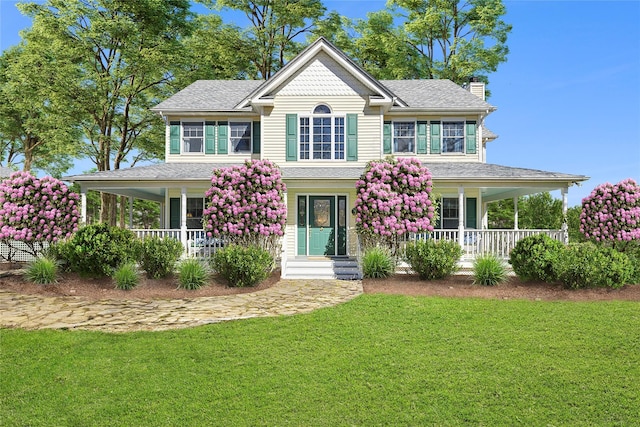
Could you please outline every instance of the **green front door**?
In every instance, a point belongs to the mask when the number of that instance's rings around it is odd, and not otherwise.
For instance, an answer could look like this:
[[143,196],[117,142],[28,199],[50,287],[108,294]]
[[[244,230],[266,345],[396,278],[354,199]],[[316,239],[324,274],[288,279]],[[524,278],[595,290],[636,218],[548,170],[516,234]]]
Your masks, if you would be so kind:
[[309,256],[335,255],[336,240],[335,213],[335,196],[309,196],[309,219],[308,223],[309,243]]

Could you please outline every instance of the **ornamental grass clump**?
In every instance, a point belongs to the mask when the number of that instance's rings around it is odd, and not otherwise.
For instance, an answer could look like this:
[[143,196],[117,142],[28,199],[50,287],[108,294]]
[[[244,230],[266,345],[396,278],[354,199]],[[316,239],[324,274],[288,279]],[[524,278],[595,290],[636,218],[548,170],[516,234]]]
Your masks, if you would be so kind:
[[56,260],[46,257],[40,257],[28,263],[25,275],[26,279],[30,282],[41,285],[46,285],[56,283],[58,272],[58,264]]
[[363,274],[365,278],[387,278],[394,274],[395,270],[395,262],[388,250],[380,247],[375,247],[366,251],[362,259]]
[[190,290],[196,290],[206,285],[209,277],[209,272],[205,265],[197,259],[193,258],[188,258],[180,263],[178,269],[178,288]]
[[116,269],[113,274],[113,279],[114,279],[116,288],[122,290],[128,290],[132,289],[138,285],[139,281],[139,277],[136,265],[132,262],[128,262],[123,264]]
[[[0,181],[0,242],[4,244],[9,248],[7,260],[11,262],[11,258],[17,251],[23,251],[35,257],[40,256],[47,245],[69,238],[78,228],[79,214],[78,206],[79,196],[75,193],[71,192],[65,184],[55,178],[47,177],[39,179],[26,172],[15,172],[7,179]],[[22,245],[14,245],[17,241]]]
[[505,282],[508,277],[507,267],[502,260],[491,254],[485,254],[476,258],[473,264],[474,278],[473,283],[485,286],[495,286]]
[[417,273],[422,280],[429,280],[442,279],[454,273],[458,270],[458,262],[463,252],[461,247],[457,242],[444,240],[436,241],[431,239],[427,240],[422,240],[408,243],[405,252],[405,259],[413,271]]

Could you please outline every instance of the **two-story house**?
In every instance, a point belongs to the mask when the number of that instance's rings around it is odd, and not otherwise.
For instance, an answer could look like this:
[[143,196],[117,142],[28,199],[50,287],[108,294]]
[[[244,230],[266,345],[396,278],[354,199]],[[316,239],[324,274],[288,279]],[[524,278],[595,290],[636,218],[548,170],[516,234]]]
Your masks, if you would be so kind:
[[285,184],[288,213],[282,256],[283,276],[287,276],[293,261],[326,257],[356,257],[359,253],[354,218],[355,183],[369,161],[392,155],[418,157],[433,175],[434,191],[440,199],[436,236],[458,240],[472,257],[478,251],[499,250],[504,257],[510,247],[503,244],[518,238],[513,233],[500,235],[486,229],[487,203],[544,191],[561,190],[566,204],[567,187],[588,178],[584,176],[509,167],[486,163],[486,144],[497,137],[485,127],[485,118],[497,109],[484,100],[484,83],[472,82],[465,89],[448,80],[376,80],[328,41],[320,37],[267,81],[238,80],[197,81],[153,108],[166,121],[166,152],[163,164],[67,177],[81,186],[83,196],[88,189],[155,201],[161,204],[163,233],[181,237],[186,246],[192,247],[202,229],[201,219],[205,204],[204,195],[215,167],[242,163],[246,159],[268,159],[280,166]]

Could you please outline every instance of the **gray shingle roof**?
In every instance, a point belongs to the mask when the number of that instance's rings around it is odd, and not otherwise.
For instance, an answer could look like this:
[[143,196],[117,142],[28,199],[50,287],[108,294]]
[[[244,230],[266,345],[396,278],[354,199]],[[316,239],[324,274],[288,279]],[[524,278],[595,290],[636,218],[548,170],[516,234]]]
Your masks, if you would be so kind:
[[[407,104],[409,108],[413,108],[442,110],[495,110],[495,107],[473,94],[449,80],[443,80],[426,79],[422,80],[381,80],[381,83]],[[402,108],[394,106],[393,110],[401,110]]]
[[221,111],[233,110],[235,106],[251,92],[264,82],[257,80],[198,80],[164,101],[152,108],[153,111]]
[[[451,163],[439,162],[423,164],[430,170],[434,180],[439,181],[457,181],[461,180],[478,181],[516,181],[540,180],[576,182],[588,180],[587,176],[561,173],[483,163]],[[213,169],[230,165],[228,164],[200,163],[164,163],[154,165],[137,167],[110,171],[97,172],[92,174],[68,176],[63,179],[74,182],[125,181],[198,181],[209,180]],[[365,168],[358,167],[328,167],[324,168],[297,166],[285,166],[280,168],[284,179],[324,179],[328,180],[345,179],[358,179]]]

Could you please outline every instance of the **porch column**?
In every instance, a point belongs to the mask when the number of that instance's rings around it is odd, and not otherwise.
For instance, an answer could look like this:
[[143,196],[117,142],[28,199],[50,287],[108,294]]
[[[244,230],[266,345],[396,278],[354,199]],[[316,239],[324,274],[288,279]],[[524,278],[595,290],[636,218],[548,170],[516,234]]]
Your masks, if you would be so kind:
[[131,195],[128,200],[129,204],[129,228],[132,229],[133,227],[133,198]]
[[564,187],[561,189],[562,201],[562,209],[563,221],[561,229],[563,233],[563,240],[564,244],[569,244],[568,229],[567,219],[568,203],[568,187]]
[[483,202],[482,205],[482,210],[483,208],[482,215],[482,229],[488,229],[488,204],[487,202]]
[[464,247],[464,228],[465,220],[464,222],[465,217],[464,204],[464,187],[460,186],[458,189],[459,214],[458,235],[458,241],[461,247]]
[[80,200],[81,208],[80,206],[81,211],[80,224],[82,225],[86,225],[87,223],[87,203],[86,190],[83,185],[82,187],[81,185],[80,194]]
[[[288,219],[285,224],[284,233],[281,240],[281,255],[280,253],[281,261],[281,276],[286,278],[287,250],[287,242],[288,238],[287,228],[290,221]],[[289,212],[294,212],[295,216],[295,209],[290,211],[288,204],[288,192],[284,190],[283,197],[283,201],[287,209],[287,216],[289,216]]]
[[181,242],[186,251],[187,249],[187,191],[186,187],[181,187],[181,203],[180,226],[180,230]]
[[518,221],[519,223],[518,216],[518,197],[514,197],[513,199],[514,203],[514,230],[519,230],[519,228]]

